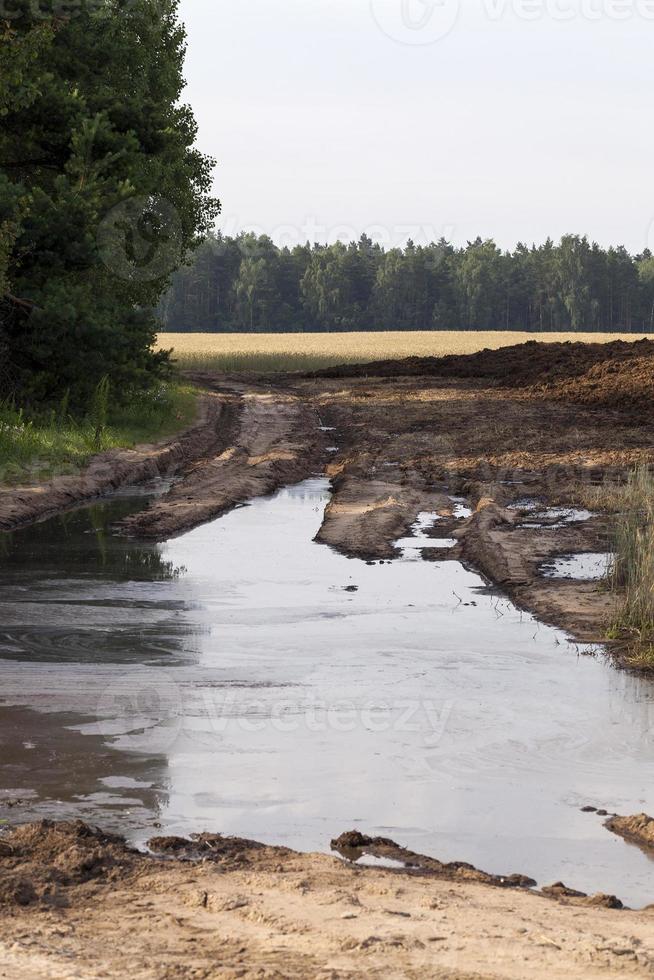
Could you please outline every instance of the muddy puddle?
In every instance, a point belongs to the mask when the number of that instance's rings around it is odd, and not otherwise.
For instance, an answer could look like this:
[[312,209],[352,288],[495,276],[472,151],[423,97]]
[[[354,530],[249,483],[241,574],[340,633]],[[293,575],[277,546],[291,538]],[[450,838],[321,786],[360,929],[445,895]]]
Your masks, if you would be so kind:
[[541,568],[542,575],[547,578],[574,579],[588,581],[600,581],[606,578],[609,572],[613,558],[611,553],[580,553],[565,556],[545,562]]
[[231,833],[306,850],[328,850],[331,838],[351,828],[386,837],[443,861],[464,860],[497,874],[521,872],[546,885],[559,880],[587,892],[613,892],[634,907],[654,902],[654,865],[642,852],[604,830],[600,816],[579,812],[585,804],[620,813],[654,812],[651,721],[654,716],[654,686],[617,670],[510,605],[458,562],[420,561],[411,547],[397,561],[372,564],[345,558],[314,542],[328,497],[328,483],[318,478],[260,501],[164,545],[142,544],[112,535],[110,525],[146,502],[125,495],[0,539],[0,819],[12,823],[40,816],[80,816],[143,842],[159,828],[178,835],[203,830]]

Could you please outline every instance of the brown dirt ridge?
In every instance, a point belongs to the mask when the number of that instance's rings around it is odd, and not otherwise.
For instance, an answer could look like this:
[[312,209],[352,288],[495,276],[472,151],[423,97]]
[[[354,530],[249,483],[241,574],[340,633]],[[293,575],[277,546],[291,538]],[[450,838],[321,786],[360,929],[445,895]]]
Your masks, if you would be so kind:
[[[264,386],[223,381],[214,397],[226,400],[231,410],[231,424],[225,438],[209,453],[200,454],[183,469],[183,477],[167,494],[144,511],[124,521],[121,526],[123,532],[135,537],[162,540],[177,535],[215,518],[238,505],[309,477],[320,469],[325,440],[319,428],[315,411],[307,401],[287,392],[271,390]],[[207,387],[213,387],[212,378],[198,378]]]
[[131,450],[115,450],[95,456],[89,465],[79,473],[59,475],[46,483],[17,487],[0,486],[0,531],[8,531],[42,520],[67,509],[106,495],[119,487],[146,482],[159,478],[171,479],[193,460],[214,452],[223,442],[232,425],[233,413],[227,398],[207,394],[200,399],[198,418],[195,424],[179,436],[151,445],[144,445]]
[[654,341],[644,338],[633,342],[617,341],[606,343],[543,343],[534,341],[498,349],[485,349],[475,354],[412,358],[324,369],[313,374],[315,378],[396,377],[431,377],[481,380],[507,387],[531,389],[530,393],[597,406],[650,411],[654,387]]
[[654,856],[654,819],[646,814],[642,813],[631,816],[621,816],[616,814],[607,820],[605,826],[611,831],[628,841],[636,844],[648,853],[650,857]]

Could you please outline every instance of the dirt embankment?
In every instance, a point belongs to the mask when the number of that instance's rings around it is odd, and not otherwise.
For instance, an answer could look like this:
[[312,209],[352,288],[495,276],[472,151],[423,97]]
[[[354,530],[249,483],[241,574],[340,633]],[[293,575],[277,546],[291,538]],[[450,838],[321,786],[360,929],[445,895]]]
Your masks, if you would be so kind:
[[339,843],[360,852],[392,854],[413,865],[407,870],[366,867],[324,855],[301,854],[248,841],[204,834],[192,841],[169,839],[150,842],[166,859],[135,853],[120,840],[79,824],[40,824],[23,827],[0,839],[0,975],[15,980],[98,978],[141,980],[192,980],[241,977],[298,978],[412,977],[416,980],[494,978],[565,980],[651,975],[654,968],[654,913],[616,910],[607,896],[587,899],[558,883],[541,895],[503,882],[500,888],[484,883],[469,866],[445,865],[402,850],[392,843],[346,834]]

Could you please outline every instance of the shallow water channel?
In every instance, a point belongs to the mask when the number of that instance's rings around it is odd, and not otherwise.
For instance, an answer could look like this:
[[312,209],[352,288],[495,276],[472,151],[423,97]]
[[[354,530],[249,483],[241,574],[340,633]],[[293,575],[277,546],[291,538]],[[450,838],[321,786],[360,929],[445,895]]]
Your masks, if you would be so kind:
[[579,812],[587,804],[622,813],[654,812],[653,749],[654,685],[623,673],[522,613],[456,562],[405,560],[372,565],[348,559],[313,541],[329,495],[328,481],[316,479],[254,503],[164,545],[133,543],[110,533],[111,523],[146,503],[144,498],[122,496],[3,537],[0,544],[0,817],[12,823],[40,816],[83,817],[142,842],[155,833],[225,832],[304,849],[329,850],[330,839],[351,828],[385,836],[443,860],[465,860],[493,873],[527,873],[543,885],[559,880],[588,892],[612,891],[633,907],[654,902],[654,864],[639,850],[608,833],[599,817]]

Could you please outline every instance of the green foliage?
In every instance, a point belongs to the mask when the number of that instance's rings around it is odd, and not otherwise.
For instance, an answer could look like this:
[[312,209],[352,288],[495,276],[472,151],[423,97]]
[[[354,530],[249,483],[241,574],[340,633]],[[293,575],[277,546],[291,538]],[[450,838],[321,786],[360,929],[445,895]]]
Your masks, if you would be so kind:
[[152,312],[172,273],[212,225],[219,206],[209,195],[213,162],[195,150],[196,125],[190,108],[181,102],[186,35],[177,18],[177,0],[85,0],[65,6],[68,13],[61,14],[61,4],[15,0],[10,24],[0,36],[0,259],[0,288],[34,304],[34,312],[3,327],[13,367],[13,395],[34,406],[59,400],[65,390],[76,409],[87,407],[101,378],[110,377],[113,399],[155,383],[166,371],[166,356],[150,352],[158,324]]
[[131,392],[129,398],[121,404],[113,405],[108,380],[103,380],[97,387],[89,413],[79,421],[68,415],[66,395],[56,409],[38,414],[30,414],[8,402],[0,404],[0,483],[19,483],[26,479],[39,480],[61,472],[74,472],[89,461],[90,457],[100,449],[105,450],[161,439],[190,424],[196,412],[197,392],[186,386],[160,384],[148,391]]
[[109,377],[106,375],[101,378],[97,385],[91,401],[90,420],[95,430],[94,443],[94,448],[99,451],[103,448],[103,444],[106,428],[108,423],[109,405],[109,397],[111,384]]
[[193,262],[174,274],[172,286],[159,309],[169,331],[257,331],[261,332],[455,329],[492,330],[633,332],[654,330],[654,259],[649,251],[632,258],[623,247],[604,250],[582,237],[567,235],[556,245],[549,239],[542,247],[519,245],[510,253],[501,251],[494,242],[478,239],[457,250],[445,240],[419,246],[410,241],[404,249],[385,250],[364,236],[358,242],[278,248],[267,236],[244,234],[235,238],[212,235],[197,252]]

